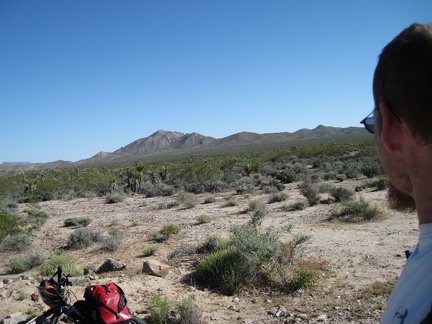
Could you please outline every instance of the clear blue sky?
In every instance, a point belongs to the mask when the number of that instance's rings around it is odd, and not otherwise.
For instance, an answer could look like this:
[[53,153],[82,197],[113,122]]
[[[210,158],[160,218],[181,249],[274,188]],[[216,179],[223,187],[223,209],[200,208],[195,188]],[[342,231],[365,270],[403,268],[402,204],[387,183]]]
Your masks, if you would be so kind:
[[302,128],[314,128],[320,124],[339,127],[360,126],[359,121],[372,110],[371,79],[381,49],[404,28],[414,22],[432,22],[432,0],[370,0],[366,1],[332,0],[170,0],[69,0],[0,0],[0,162],[46,162],[58,160],[78,161],[102,151],[111,152],[137,139],[149,136],[159,129],[188,133],[197,132],[204,135],[220,138],[244,131],[261,133],[292,132]]

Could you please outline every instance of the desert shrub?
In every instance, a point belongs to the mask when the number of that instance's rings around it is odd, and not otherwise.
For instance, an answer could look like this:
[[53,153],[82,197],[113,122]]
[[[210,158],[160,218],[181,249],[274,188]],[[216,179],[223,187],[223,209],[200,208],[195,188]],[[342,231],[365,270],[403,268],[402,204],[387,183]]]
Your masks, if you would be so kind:
[[55,255],[44,263],[41,268],[41,276],[51,276],[58,271],[58,266],[62,266],[63,272],[73,277],[77,276],[81,276],[83,273],[83,269],[77,266],[74,259],[67,255],[62,254]]
[[24,232],[21,232],[21,233],[13,235],[9,235],[4,238],[2,242],[2,247],[4,250],[11,251],[24,251],[28,249],[31,246],[32,240],[30,235]]
[[335,212],[331,215],[330,219],[337,219],[341,221],[350,222],[355,222],[368,221],[377,218],[381,213],[377,207],[371,204],[361,196],[360,199],[343,203],[344,207],[341,211]]
[[162,242],[166,240],[167,238],[166,236],[160,233],[160,231],[151,231],[149,234],[150,237],[153,241],[158,242]]
[[370,178],[377,176],[383,173],[383,170],[381,165],[379,161],[378,160],[369,158],[369,159],[364,160],[360,168],[360,172],[367,177]]
[[315,185],[308,181],[304,181],[300,186],[299,184],[300,192],[307,200],[310,206],[312,206],[318,204],[320,200],[319,192],[316,185]]
[[193,303],[193,299],[191,295],[187,297],[183,297],[177,305],[178,312],[179,312],[180,319],[180,323],[185,324],[197,324],[201,323],[202,313],[201,311],[195,303]]
[[[261,231],[260,226],[266,213],[264,204],[250,202],[252,214],[249,222],[242,225],[232,226],[230,230],[231,234],[229,238],[225,240],[215,235],[207,238],[207,240],[198,251],[210,253],[200,261],[193,276],[199,284],[206,284],[213,288],[217,288],[220,292],[230,295],[238,292],[241,288],[250,283],[257,285],[268,285],[268,278],[272,287],[280,286],[279,282],[273,281],[275,269],[285,269],[291,267],[294,256],[294,252],[298,246],[309,240],[309,236],[296,235],[291,242],[284,243],[279,240],[278,233],[271,228]],[[292,272],[278,271],[278,281],[284,281],[291,284]],[[285,231],[290,233],[291,227],[286,227]],[[283,287],[289,287],[286,283]]]
[[212,287],[218,287],[223,294],[231,295],[235,293],[246,284],[249,277],[245,274],[248,272],[248,263],[244,254],[239,250],[235,248],[229,249],[217,250],[206,257],[200,262],[195,271],[194,278],[199,281],[207,283]]
[[168,196],[169,196],[173,195],[174,191],[175,191],[173,186],[160,182],[153,184],[150,182],[146,182],[144,185],[144,192],[146,193],[146,197]]
[[137,219],[132,219],[131,222],[131,226],[134,227],[135,227],[140,225],[140,221]]
[[208,204],[216,202],[216,198],[213,196],[209,196],[211,197],[206,197],[204,200],[203,204]]
[[335,178],[337,181],[342,182],[346,180],[347,179],[347,175],[342,173],[341,174],[337,174]]
[[102,241],[102,236],[100,232],[94,231],[88,228],[79,228],[70,234],[67,241],[66,246],[69,248],[77,249],[89,246],[95,242],[99,242]]
[[113,192],[106,195],[106,203],[108,204],[112,204],[122,202],[126,197],[126,195],[120,192]]
[[103,243],[101,247],[102,250],[108,251],[112,252],[117,250],[122,243],[123,242],[124,232],[121,228],[116,226],[111,226],[108,233],[109,235],[103,239]]
[[332,185],[328,183],[322,183],[318,185],[318,192],[321,193],[330,193],[330,191],[334,188],[333,185]]
[[243,183],[245,182],[237,184],[236,193],[239,194],[251,193],[255,191],[255,186],[251,183]]
[[7,272],[15,274],[21,273],[29,269],[24,259],[20,256],[13,256],[9,261],[8,267],[9,269],[9,271]]
[[33,205],[24,209],[24,211],[27,215],[27,217],[26,222],[31,224],[33,228],[37,229],[45,223],[48,216],[45,212],[40,209],[37,205]]
[[197,247],[194,245],[182,244],[178,246],[168,254],[168,259],[172,259],[176,257],[181,257],[195,254],[197,250]]
[[202,224],[211,222],[214,219],[211,216],[204,214],[200,215],[196,218],[198,224]]
[[348,201],[352,200],[355,194],[355,192],[349,189],[341,187],[333,187],[330,191],[330,195],[334,198],[336,202]]
[[389,181],[388,178],[384,177],[381,177],[376,180],[376,186],[378,190],[382,190],[387,189]]
[[185,207],[183,208],[190,209],[195,207],[198,205],[198,201],[197,197],[193,194],[185,192],[181,192],[179,195],[179,199],[180,203]]
[[261,226],[263,220],[267,214],[267,210],[265,205],[261,202],[255,203],[250,202],[249,206],[251,214],[251,218],[249,222],[249,225],[256,229],[257,228]]
[[160,233],[168,237],[172,235],[173,234],[177,234],[181,229],[182,228],[178,225],[176,224],[172,224],[171,223],[163,225],[160,231]]
[[269,199],[268,202],[269,203],[281,202],[286,200],[287,198],[288,200],[288,194],[284,192],[277,192],[279,193],[272,194]]
[[90,199],[95,198],[97,197],[97,193],[95,191],[91,190],[85,190],[81,192],[77,195],[81,198],[85,198]]
[[86,216],[81,216],[83,217],[78,217],[68,218],[64,220],[64,225],[65,227],[82,226],[87,226],[91,223],[92,219],[91,218]]
[[278,171],[275,176],[275,178],[285,184],[291,183],[297,181],[298,179],[298,174],[291,169],[287,169],[279,171]]
[[109,236],[105,238],[104,237],[103,243],[101,247],[102,250],[111,252],[115,251],[119,248],[123,241],[121,238],[114,236]]
[[10,274],[11,273],[20,273],[33,268],[37,266],[40,266],[44,261],[44,257],[41,253],[37,252],[29,252],[29,253],[22,255],[13,256],[9,261],[9,265],[8,265]]
[[238,205],[238,203],[236,199],[232,197],[227,197],[226,196],[225,201],[222,205],[222,207],[233,207]]
[[212,252],[217,250],[226,249],[230,242],[229,238],[226,238],[218,234],[211,234],[213,235],[208,235],[203,243],[199,249],[200,250],[204,252]]
[[153,245],[145,247],[142,251],[142,256],[145,257],[154,255],[158,250],[158,247],[156,245]]
[[289,205],[286,205],[282,206],[282,209],[288,211],[303,210],[310,206],[307,200],[300,200],[298,201],[293,203]]
[[157,295],[153,297],[149,310],[150,320],[151,323],[159,324],[163,324],[168,323],[169,315],[170,308],[172,307],[171,303],[166,296]]

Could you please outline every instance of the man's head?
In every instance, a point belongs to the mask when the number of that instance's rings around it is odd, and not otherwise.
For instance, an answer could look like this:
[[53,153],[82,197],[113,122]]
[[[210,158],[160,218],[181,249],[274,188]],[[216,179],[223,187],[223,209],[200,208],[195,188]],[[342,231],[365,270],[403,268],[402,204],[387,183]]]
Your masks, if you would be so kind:
[[[405,122],[419,141],[425,144],[432,144],[432,129],[431,125],[432,117],[432,24],[422,25],[418,24],[414,24],[404,30],[385,47],[381,54],[374,74],[373,83],[373,92],[376,109],[380,103],[385,103],[399,119]],[[379,110],[374,113],[380,114]]]
[[[412,192],[412,183],[407,167],[408,162],[403,156],[407,157],[407,147],[431,145],[432,141],[432,24],[427,25],[413,24],[402,32],[384,48],[381,54],[374,74],[373,85],[373,92],[375,104],[374,116],[375,124],[375,134],[381,161],[390,180],[389,199],[391,207],[400,210],[415,210],[415,202]],[[405,154],[399,154],[403,145]],[[365,126],[368,126],[365,119]]]

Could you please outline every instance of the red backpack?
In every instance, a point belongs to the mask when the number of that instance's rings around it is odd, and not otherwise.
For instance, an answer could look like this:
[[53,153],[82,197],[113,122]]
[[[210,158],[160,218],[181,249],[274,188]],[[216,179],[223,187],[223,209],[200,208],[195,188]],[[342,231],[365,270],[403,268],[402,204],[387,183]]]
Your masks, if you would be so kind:
[[104,285],[95,285],[86,287],[84,297],[87,303],[92,306],[92,320],[96,323],[103,324],[120,323],[118,324],[128,323],[132,316],[127,306],[126,305],[127,303],[125,295],[122,289],[116,283],[109,283]]

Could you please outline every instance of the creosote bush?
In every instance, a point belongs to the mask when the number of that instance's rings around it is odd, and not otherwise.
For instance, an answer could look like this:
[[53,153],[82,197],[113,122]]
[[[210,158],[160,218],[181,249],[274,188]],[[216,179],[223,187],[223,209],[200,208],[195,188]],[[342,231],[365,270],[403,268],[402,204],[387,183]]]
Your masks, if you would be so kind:
[[77,266],[74,259],[70,256],[65,254],[56,254],[51,258],[44,263],[41,268],[41,275],[43,276],[50,277],[57,272],[58,266],[62,266],[63,271],[64,273],[73,277],[82,276],[83,272],[83,269]]
[[106,203],[108,204],[112,204],[121,202],[126,198],[125,194],[124,194],[120,192],[113,192],[106,195]]
[[45,259],[45,258],[41,253],[37,252],[28,252],[28,253],[21,255],[12,256],[10,260],[9,261],[9,265],[8,265],[10,274],[11,273],[20,273],[38,266],[42,265]]
[[348,222],[354,222],[369,221],[375,219],[381,215],[380,210],[362,197],[357,200],[355,200],[342,203],[344,207],[339,211],[334,212],[331,216],[329,220],[337,219],[341,221]]
[[91,222],[92,221],[90,217],[84,216],[80,217],[78,217],[68,218],[64,220],[64,226],[67,227],[84,226],[84,227],[89,225]]
[[349,189],[341,187],[333,187],[330,191],[330,195],[334,198],[336,202],[346,202],[350,201],[354,198],[355,192]]
[[103,238],[101,233],[90,229],[85,227],[86,228],[81,228],[77,229],[69,235],[66,246],[69,248],[76,249],[87,247],[96,242],[100,242]]
[[[292,241],[284,243],[279,240],[278,233],[272,229],[261,230],[260,227],[266,214],[265,205],[259,202],[250,202],[251,208],[251,219],[248,223],[231,227],[231,236],[223,241],[220,236],[214,235],[208,237],[206,242],[201,246],[201,251],[209,253],[200,261],[192,277],[200,284],[206,285],[216,289],[224,294],[231,295],[239,291],[248,284],[261,285],[267,285],[270,280],[270,285],[280,289],[289,290],[293,285],[293,281],[298,279],[292,272],[278,272],[278,276],[274,275],[276,269],[292,268],[296,248],[307,241],[311,237],[303,236],[296,236]],[[288,227],[286,231],[290,231],[292,227]]]
[[211,222],[214,219],[211,216],[204,214],[200,215],[196,218],[198,224],[202,224]]

